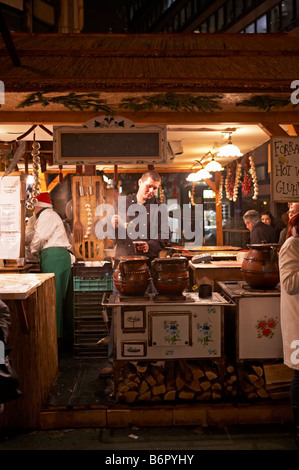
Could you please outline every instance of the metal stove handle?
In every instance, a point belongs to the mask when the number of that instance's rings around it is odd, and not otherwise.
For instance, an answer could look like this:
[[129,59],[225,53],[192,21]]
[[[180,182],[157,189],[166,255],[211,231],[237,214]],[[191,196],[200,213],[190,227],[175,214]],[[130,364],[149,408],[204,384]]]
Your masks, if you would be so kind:
[[106,293],[105,291],[102,298],[102,300],[101,304],[104,305],[108,303],[108,301],[106,301],[106,296],[107,298]]
[[227,293],[222,291],[220,294],[228,303],[228,304],[232,306],[236,306],[236,304],[232,299]]

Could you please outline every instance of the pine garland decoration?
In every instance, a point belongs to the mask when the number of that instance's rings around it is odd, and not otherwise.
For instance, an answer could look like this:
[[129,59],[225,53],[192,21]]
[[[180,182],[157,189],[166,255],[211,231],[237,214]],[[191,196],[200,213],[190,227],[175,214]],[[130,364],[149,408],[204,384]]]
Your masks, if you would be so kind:
[[178,94],[170,92],[161,94],[129,98],[123,98],[119,106],[121,108],[132,111],[135,113],[141,111],[147,110],[148,111],[155,109],[159,110],[163,108],[167,108],[173,111],[198,112],[211,112],[217,109],[223,109],[217,102],[222,99],[221,95],[200,96],[200,95],[195,96],[190,94]]
[[253,107],[258,109],[265,110],[267,113],[271,111],[272,108],[278,108],[276,109],[282,108],[287,106],[291,103],[290,102],[289,98],[281,98],[273,96],[265,95],[256,95],[249,98],[251,99],[241,101],[235,104],[237,105],[235,106]]
[[52,97],[46,96],[48,92],[44,93],[40,92],[34,92],[27,96],[27,98],[18,104],[17,108],[23,108],[32,106],[37,104],[41,104],[44,108],[52,104],[59,104],[65,107],[71,111],[79,110],[82,111],[91,109],[95,112],[103,111],[107,114],[111,115],[115,114],[110,107],[106,104],[106,100],[100,99],[98,94],[95,93],[79,94],[71,92],[66,95],[56,96]]

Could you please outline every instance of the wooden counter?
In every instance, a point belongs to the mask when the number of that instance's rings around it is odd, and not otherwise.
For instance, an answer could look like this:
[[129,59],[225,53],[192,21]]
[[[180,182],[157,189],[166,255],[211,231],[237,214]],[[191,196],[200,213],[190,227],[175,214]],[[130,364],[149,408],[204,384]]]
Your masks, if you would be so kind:
[[241,263],[237,261],[233,260],[229,260],[225,261],[212,261],[208,263],[193,264],[190,260],[189,264],[190,284],[190,289],[194,285],[204,284],[202,283],[212,284],[214,290],[218,290],[216,281],[233,280],[243,280],[241,269]]
[[29,263],[21,267],[13,266],[0,266],[0,274],[6,274],[17,273],[19,274],[28,273],[33,266],[33,264],[29,264]]
[[19,376],[20,382],[19,387],[22,393],[21,397],[5,404],[4,412],[0,416],[0,429],[31,430],[40,428],[40,422],[41,406],[50,391],[58,372],[58,356],[57,341],[55,295],[56,295],[54,274],[40,274],[0,274],[0,298],[9,306],[11,317],[11,327],[6,345],[13,348],[10,355],[13,365]]

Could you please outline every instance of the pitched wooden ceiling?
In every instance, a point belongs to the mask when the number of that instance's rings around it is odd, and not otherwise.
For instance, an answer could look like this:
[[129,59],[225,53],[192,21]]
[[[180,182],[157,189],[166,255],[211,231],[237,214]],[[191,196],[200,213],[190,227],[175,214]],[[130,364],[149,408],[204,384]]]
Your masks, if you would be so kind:
[[[0,40],[0,61],[1,79],[5,86],[5,103],[0,106],[0,133],[8,125],[54,124],[82,124],[94,116],[112,113],[126,117],[138,124],[164,124],[176,129],[180,126],[182,134],[172,132],[172,140],[185,140],[185,149],[188,145],[186,130],[181,127],[213,128],[216,133],[227,127],[235,127],[247,133],[248,144],[243,147],[243,152],[249,151],[273,135],[285,134],[290,127],[296,135],[299,124],[298,107],[291,103],[291,83],[299,77],[299,37],[283,34],[258,34],[254,35],[232,34],[217,35],[191,34],[174,35],[162,34],[143,35],[25,34],[10,35],[21,65],[15,66],[6,44]],[[175,159],[176,163],[190,167],[195,151],[194,147],[186,154]],[[221,141],[218,134],[212,137],[212,132],[208,130],[207,138],[211,145]],[[196,155],[206,152],[206,147],[198,145]],[[202,129],[196,142],[204,142]],[[242,132],[236,131],[236,145]],[[253,136],[248,128],[257,130]],[[195,132],[188,135],[194,140]]]

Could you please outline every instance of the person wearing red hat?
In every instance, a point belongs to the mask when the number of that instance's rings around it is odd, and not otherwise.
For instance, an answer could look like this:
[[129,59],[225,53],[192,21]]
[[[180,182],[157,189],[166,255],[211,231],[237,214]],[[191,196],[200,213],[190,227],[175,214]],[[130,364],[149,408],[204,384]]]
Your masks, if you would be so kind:
[[37,201],[34,208],[36,219],[33,238],[30,244],[30,252],[34,255],[39,257],[40,269],[42,273],[55,273],[56,295],[56,306],[57,332],[58,342],[61,342],[63,337],[63,315],[67,308],[66,301],[71,285],[71,265],[75,262],[75,258],[72,252],[72,246],[70,243],[62,220],[58,213],[54,211],[51,199],[49,193],[45,192],[36,197]]
[[298,212],[290,218],[287,238],[279,252],[279,263],[280,283],[281,297],[280,301],[281,319],[281,326],[283,345],[284,364],[295,371],[291,384],[290,393],[291,404],[294,418],[295,430],[295,442],[299,448],[299,212]]

